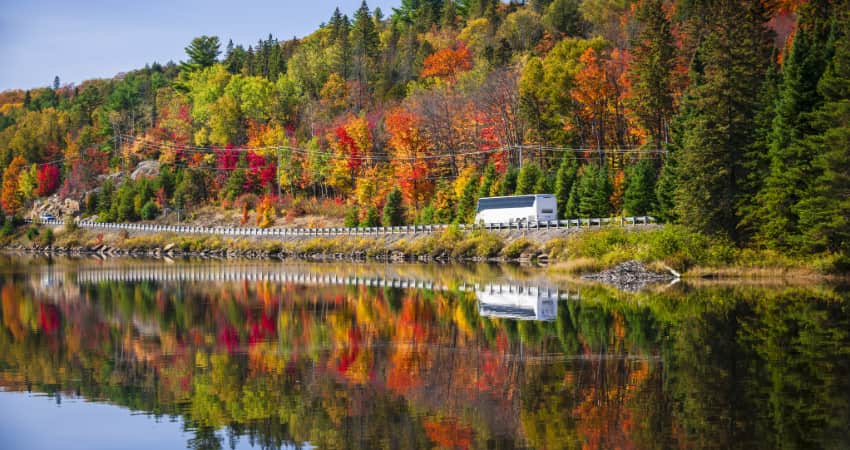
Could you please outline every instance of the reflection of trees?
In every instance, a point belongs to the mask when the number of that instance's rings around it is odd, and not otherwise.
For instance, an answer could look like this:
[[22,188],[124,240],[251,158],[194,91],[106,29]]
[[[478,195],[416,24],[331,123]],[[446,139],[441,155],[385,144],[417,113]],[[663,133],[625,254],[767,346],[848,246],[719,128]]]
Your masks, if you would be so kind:
[[266,449],[306,441],[323,448],[370,448],[381,442],[408,449],[440,445],[557,448],[594,447],[842,447],[848,444],[844,431],[850,426],[848,306],[829,291],[732,289],[707,289],[623,297],[598,288],[583,288],[582,300],[561,303],[555,322],[516,321],[479,317],[473,294],[358,287],[311,287],[247,281],[214,284],[100,283],[65,290],[61,299],[40,294],[22,281],[0,277],[3,327],[0,331],[0,363],[13,369],[0,372],[0,385],[13,390],[31,387],[42,392],[71,393],[161,415],[180,415],[194,435],[192,448],[219,448],[241,436]]

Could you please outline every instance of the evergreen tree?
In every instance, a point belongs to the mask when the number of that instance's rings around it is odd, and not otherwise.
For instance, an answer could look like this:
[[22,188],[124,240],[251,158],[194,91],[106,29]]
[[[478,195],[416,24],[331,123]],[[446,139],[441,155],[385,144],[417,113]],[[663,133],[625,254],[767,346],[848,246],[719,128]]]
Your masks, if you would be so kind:
[[344,220],[344,226],[348,228],[356,228],[359,224],[359,218],[360,210],[356,205],[352,205],[347,211]]
[[380,226],[381,220],[378,210],[375,206],[370,206],[367,210],[365,215],[360,223],[361,227],[376,227]]
[[478,191],[477,196],[478,198],[490,196],[490,192],[493,187],[495,183],[497,178],[496,169],[492,163],[488,163],[485,167],[484,172]]
[[534,194],[539,192],[534,192],[537,185],[538,181],[542,176],[539,166],[533,163],[528,163],[521,168],[517,179],[515,195],[519,195]]
[[611,213],[610,197],[613,189],[605,167],[592,163],[583,166],[579,172],[576,180],[573,184],[566,205],[564,217],[569,218],[581,217],[588,218],[608,217]]
[[720,0],[710,4],[708,24],[699,52],[704,65],[701,83],[689,87],[690,105],[685,106],[692,111],[684,125],[676,195],[676,213],[682,222],[693,229],[712,234],[718,233],[737,238],[737,217],[735,208],[739,199],[739,182],[745,178],[745,151],[754,140],[755,117],[758,112],[758,94],[765,77],[772,46],[772,33],[766,25],[770,15],[764,3],[739,0]]
[[204,35],[199,37],[194,38],[185,50],[190,59],[182,64],[184,70],[192,71],[205,68],[211,66],[216,63],[220,52],[220,44],[218,36],[208,36]]
[[626,172],[626,184],[623,201],[623,207],[627,215],[634,216],[640,216],[654,213],[656,206],[655,186],[656,184],[656,170],[653,162],[649,159],[642,159],[636,164],[629,167]]
[[565,153],[556,175],[555,192],[558,208],[559,218],[566,218],[567,206],[572,189],[576,179],[578,167],[577,161],[571,153]]
[[388,194],[383,211],[383,226],[399,226],[404,224],[404,209],[402,203],[402,193],[400,189],[395,188]]
[[628,75],[631,81],[632,97],[631,105],[641,125],[647,131],[656,147],[668,141],[668,125],[673,113],[673,78],[676,56],[675,39],[672,32],[672,25],[668,19],[663,0],[643,0],[638,7],[636,18],[640,30],[632,43],[633,60]]
[[832,21],[832,2],[828,0],[814,0],[800,5],[797,31],[782,70],[782,79],[770,141],[769,157],[770,171],[757,198],[760,207],[752,221],[759,224],[757,240],[763,244],[778,248],[790,248],[801,235],[795,206],[804,198],[808,186],[816,175],[812,162],[814,157],[804,141],[815,132],[811,113],[823,104],[823,98],[817,87],[833,52],[833,41],[829,38]]
[[458,223],[469,223],[473,221],[477,207],[477,194],[479,190],[479,181],[477,176],[471,176],[464,186],[458,201],[457,210],[455,221]]
[[850,48],[850,9],[847,1],[836,3],[845,7],[837,16],[834,38],[835,48],[833,57],[818,85],[818,92],[826,102],[813,114],[811,124],[816,132],[804,140],[803,144],[810,153],[815,155],[812,170],[817,174],[805,193],[804,197],[796,207],[805,241],[801,249],[813,251],[826,250],[850,255],[850,125]]
[[358,93],[357,98],[357,110],[362,109],[365,92],[372,67],[374,59],[378,54],[379,46],[379,36],[375,25],[370,14],[368,6],[365,0],[361,4],[360,8],[356,11],[351,29],[352,51],[355,71],[354,75],[358,84],[357,89]]
[[507,169],[504,175],[501,185],[501,188],[499,194],[501,196],[513,195],[515,193],[519,171],[516,167],[512,166]]

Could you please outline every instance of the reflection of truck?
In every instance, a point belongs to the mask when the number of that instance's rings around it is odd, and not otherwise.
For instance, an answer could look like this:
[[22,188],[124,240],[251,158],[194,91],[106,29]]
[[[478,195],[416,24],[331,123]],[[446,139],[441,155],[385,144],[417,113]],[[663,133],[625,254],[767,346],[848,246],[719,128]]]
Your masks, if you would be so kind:
[[497,223],[536,222],[557,220],[557,202],[555,196],[551,194],[535,194],[533,195],[523,195],[499,197],[487,197],[479,199],[475,220],[476,224],[482,222],[486,224]]
[[481,289],[475,291],[478,303],[479,314],[484,317],[494,317],[519,320],[529,320],[548,321],[555,320],[557,316],[557,304],[559,296],[558,290],[533,287],[528,287],[505,285],[488,285]]

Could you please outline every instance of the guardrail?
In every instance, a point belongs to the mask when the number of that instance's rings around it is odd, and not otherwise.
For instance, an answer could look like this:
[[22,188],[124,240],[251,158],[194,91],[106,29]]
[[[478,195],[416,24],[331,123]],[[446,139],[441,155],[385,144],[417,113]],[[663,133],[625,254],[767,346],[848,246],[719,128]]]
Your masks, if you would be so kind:
[[[153,233],[200,234],[228,236],[258,236],[275,237],[318,236],[358,236],[396,234],[427,233],[439,232],[454,226],[463,231],[482,230],[494,231],[586,228],[608,226],[626,226],[643,225],[656,223],[656,219],[650,216],[578,219],[550,221],[448,225],[444,224],[424,225],[411,225],[387,227],[356,227],[275,228],[229,227],[210,227],[125,223],[108,223],[79,220],[75,220],[77,226],[90,229],[121,230]],[[26,223],[49,225],[64,225],[64,221],[59,219],[47,220],[25,219]]]

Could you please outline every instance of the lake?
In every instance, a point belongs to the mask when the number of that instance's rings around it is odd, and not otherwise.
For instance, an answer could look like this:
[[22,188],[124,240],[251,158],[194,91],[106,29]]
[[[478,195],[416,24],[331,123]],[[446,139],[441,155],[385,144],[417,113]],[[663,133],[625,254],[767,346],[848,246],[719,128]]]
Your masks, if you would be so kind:
[[776,284],[706,283],[657,286],[634,295],[599,285],[559,281],[541,269],[485,265],[403,265],[235,261],[165,261],[134,259],[56,258],[2,255],[0,259],[2,322],[0,329],[0,449],[281,448],[850,448],[850,294],[845,286]]

